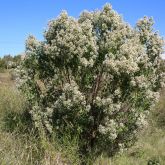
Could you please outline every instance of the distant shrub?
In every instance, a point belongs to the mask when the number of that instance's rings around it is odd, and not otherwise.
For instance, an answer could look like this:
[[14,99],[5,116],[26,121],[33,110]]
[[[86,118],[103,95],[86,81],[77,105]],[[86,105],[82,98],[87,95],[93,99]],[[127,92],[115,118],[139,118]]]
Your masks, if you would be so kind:
[[0,58],[0,72],[3,72],[5,68],[5,61],[4,60]]
[[16,68],[21,62],[21,55],[17,55],[13,57],[14,56],[9,55],[5,55],[1,58],[0,59],[0,71],[3,70],[1,71],[8,69]]
[[17,76],[16,72],[14,71],[16,70],[11,70],[10,72],[11,80],[16,80]]
[[73,136],[79,136],[79,145],[80,155],[87,157],[92,154],[93,159],[103,153],[112,156],[116,153],[130,146],[134,141],[138,131],[146,124],[146,116],[159,97],[159,90],[164,84],[164,74],[160,67],[161,60],[160,56],[163,51],[163,39],[152,29],[153,19],[145,17],[137,22],[137,26],[133,28],[123,21],[121,17],[112,9],[110,5],[105,5],[102,11],[87,12],[83,12],[77,20],[68,16],[66,12],[62,12],[58,18],[49,22],[49,26],[45,34],[45,41],[41,42],[37,41],[33,36],[29,36],[26,43],[26,57],[22,65],[18,68],[20,89],[24,92],[31,106],[29,111],[35,124],[36,128],[50,135],[55,132],[61,137],[68,132]]

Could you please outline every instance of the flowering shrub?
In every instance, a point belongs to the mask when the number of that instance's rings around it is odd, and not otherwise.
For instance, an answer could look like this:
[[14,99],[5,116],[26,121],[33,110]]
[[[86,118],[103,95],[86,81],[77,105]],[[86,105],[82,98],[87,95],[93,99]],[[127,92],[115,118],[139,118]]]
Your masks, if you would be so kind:
[[18,69],[20,77],[19,82],[19,86],[25,94],[31,105],[30,113],[37,128],[43,130],[48,134],[55,132],[61,136],[68,131],[74,136],[79,136],[80,142],[79,146],[81,153],[91,153],[96,156],[103,153],[112,156],[116,153],[130,146],[134,141],[138,131],[146,124],[146,117],[149,111],[159,98],[159,90],[164,84],[164,74],[160,69],[161,60],[160,56],[163,52],[163,39],[152,29],[153,19],[145,17],[139,20],[135,28],[124,22],[120,16],[107,3],[101,11],[87,12],[83,12],[78,19],[73,18],[68,16],[66,12],[62,12],[58,18],[49,22],[48,28],[44,34],[46,40],[39,42],[33,36],[29,36],[26,43],[26,57],[22,64]]

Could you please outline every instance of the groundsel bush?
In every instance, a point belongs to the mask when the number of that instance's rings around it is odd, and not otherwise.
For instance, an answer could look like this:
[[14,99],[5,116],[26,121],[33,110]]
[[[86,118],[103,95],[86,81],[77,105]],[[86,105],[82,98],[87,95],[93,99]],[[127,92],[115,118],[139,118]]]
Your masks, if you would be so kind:
[[63,134],[69,133],[74,136],[78,136],[80,140],[79,145],[80,153],[87,155],[92,153],[93,157],[103,154],[110,156],[127,148],[133,143],[139,129],[146,125],[146,117],[149,111],[159,98],[159,90],[164,84],[164,74],[160,69],[161,60],[160,56],[163,52],[163,39],[152,29],[153,21],[151,18],[145,17],[137,22],[136,28],[133,28],[128,24],[107,4],[102,10],[97,10],[92,12],[84,11],[78,19],[68,16],[66,12],[62,12],[59,17],[49,22],[48,27],[44,34],[45,41],[37,41],[34,36],[29,36],[26,42],[26,58],[18,69],[19,77],[19,87],[25,93],[27,98],[31,105],[30,113],[37,129],[42,130],[50,136],[55,131],[61,138]]

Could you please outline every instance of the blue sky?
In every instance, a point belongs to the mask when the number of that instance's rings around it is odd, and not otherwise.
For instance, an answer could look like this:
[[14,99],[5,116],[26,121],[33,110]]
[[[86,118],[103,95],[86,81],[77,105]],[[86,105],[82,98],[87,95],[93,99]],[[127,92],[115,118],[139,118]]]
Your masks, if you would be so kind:
[[62,10],[67,10],[70,16],[78,17],[81,12],[85,9],[90,11],[97,9],[101,9],[103,5],[107,2],[112,4],[114,10],[115,10],[123,16],[124,20],[128,22],[133,26],[134,26],[137,20],[145,15],[149,16],[153,16],[155,21],[155,29],[159,31],[162,36],[165,37],[165,0],[0,0],[0,57],[6,54],[10,54],[15,55],[20,53],[24,51],[25,40],[29,34],[33,34],[38,40],[43,40],[43,33],[44,29],[46,29],[48,21],[58,16]]

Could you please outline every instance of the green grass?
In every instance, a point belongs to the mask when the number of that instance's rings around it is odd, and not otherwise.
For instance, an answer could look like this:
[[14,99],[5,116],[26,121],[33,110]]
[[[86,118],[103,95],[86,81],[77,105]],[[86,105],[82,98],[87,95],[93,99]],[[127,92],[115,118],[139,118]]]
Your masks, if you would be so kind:
[[[0,86],[0,164],[3,165],[65,165],[78,165],[81,161],[78,154],[78,146],[77,139],[72,139],[68,134],[62,139],[58,139],[54,134],[54,137],[48,140],[44,136],[42,137],[38,135],[27,112],[28,108],[26,101],[13,84],[13,81],[11,81],[10,76],[8,72],[3,72],[5,73],[0,73],[0,79],[4,79],[3,80]],[[165,124],[165,104],[164,100],[165,96],[165,91],[163,91],[162,96],[159,103],[155,108],[151,115],[148,127],[139,135],[137,143],[133,147],[126,151],[110,159],[103,156],[98,158],[94,164],[97,165],[148,165],[149,161],[153,165],[165,165],[165,130],[164,132]]]

